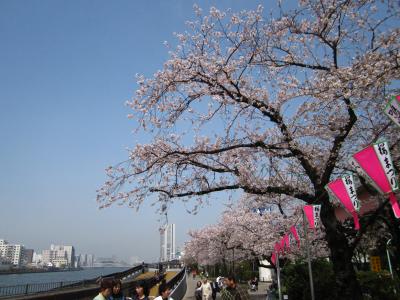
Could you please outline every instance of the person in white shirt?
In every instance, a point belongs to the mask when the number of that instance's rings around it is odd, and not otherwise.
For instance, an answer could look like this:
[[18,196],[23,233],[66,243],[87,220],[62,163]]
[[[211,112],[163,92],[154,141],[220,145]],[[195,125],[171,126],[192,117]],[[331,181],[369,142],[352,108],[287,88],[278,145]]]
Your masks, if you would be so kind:
[[173,299],[171,296],[170,298],[171,290],[165,283],[162,283],[159,287],[159,296],[154,299],[155,300],[173,300]]
[[202,289],[202,300],[211,300],[212,298],[212,288],[210,282],[206,279],[203,280]]

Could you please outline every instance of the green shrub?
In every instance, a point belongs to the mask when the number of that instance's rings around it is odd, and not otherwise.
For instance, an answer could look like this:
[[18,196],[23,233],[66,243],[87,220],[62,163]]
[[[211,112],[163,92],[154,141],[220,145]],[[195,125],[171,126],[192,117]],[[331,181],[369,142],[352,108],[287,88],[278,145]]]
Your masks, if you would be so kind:
[[[308,265],[304,262],[298,262],[285,265],[282,271],[283,293],[288,295],[290,300],[306,300],[311,299],[309,280]],[[312,262],[312,268],[314,285],[315,299],[333,300],[336,296],[336,288],[334,275],[332,265],[328,262],[324,260],[316,260]]]
[[389,300],[393,300],[400,299],[394,293],[395,283],[392,279],[390,274],[386,271],[377,273],[370,271],[361,271],[357,273],[357,277],[364,295],[365,295],[365,299],[382,300],[382,299]]

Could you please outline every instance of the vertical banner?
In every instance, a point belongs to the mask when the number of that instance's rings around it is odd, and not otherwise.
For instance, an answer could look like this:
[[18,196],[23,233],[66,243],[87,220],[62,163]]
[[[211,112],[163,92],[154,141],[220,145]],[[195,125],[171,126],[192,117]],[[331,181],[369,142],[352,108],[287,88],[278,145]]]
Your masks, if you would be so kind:
[[354,221],[354,225],[356,230],[360,229],[358,216],[357,213],[360,207],[360,203],[357,197],[354,182],[353,175],[347,175],[342,178],[337,179],[327,184],[325,188],[328,192],[331,195],[342,203],[346,210],[352,214]]
[[300,248],[300,239],[295,225],[293,225],[292,227],[291,225],[290,231],[295,239],[298,245],[298,248]]
[[315,228],[319,227],[320,217],[321,205],[313,205],[313,209],[314,223]]
[[279,254],[281,250],[281,247],[279,243],[277,242],[276,241],[275,246],[274,248],[276,253]]
[[388,194],[395,217],[400,219],[400,208],[395,195],[394,192],[398,190],[399,186],[387,142],[383,141],[374,144],[354,154],[351,160],[352,165],[355,166],[356,171],[370,182],[372,182],[374,187],[382,194]]
[[290,250],[290,242],[289,235],[287,234],[285,234],[283,238],[285,246],[285,247],[289,252]]
[[274,266],[276,266],[276,256],[275,252],[273,252],[271,257],[271,261]]
[[397,96],[393,97],[392,97],[384,109],[385,114],[398,126],[400,127],[400,95]]
[[280,242],[280,248],[282,253],[284,254],[285,250],[285,240],[283,236]]
[[309,225],[309,226],[311,229],[315,229],[319,224],[320,213],[321,205],[305,205],[303,208],[305,214],[307,218]]

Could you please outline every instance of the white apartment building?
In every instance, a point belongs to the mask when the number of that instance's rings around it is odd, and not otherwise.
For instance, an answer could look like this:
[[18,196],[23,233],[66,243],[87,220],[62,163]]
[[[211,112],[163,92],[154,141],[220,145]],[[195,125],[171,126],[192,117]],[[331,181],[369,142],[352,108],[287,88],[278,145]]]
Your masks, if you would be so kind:
[[167,224],[160,229],[160,260],[161,262],[170,261],[175,259],[176,248],[175,247],[175,224]]
[[49,266],[62,267],[74,267],[75,257],[75,251],[73,246],[55,245],[51,244],[50,249],[43,250],[42,253],[42,259],[43,263],[49,265]]
[[24,246],[22,245],[10,244],[5,240],[4,239],[0,239],[0,257],[2,257],[3,261],[8,262],[16,266],[20,266],[21,265],[24,252]]

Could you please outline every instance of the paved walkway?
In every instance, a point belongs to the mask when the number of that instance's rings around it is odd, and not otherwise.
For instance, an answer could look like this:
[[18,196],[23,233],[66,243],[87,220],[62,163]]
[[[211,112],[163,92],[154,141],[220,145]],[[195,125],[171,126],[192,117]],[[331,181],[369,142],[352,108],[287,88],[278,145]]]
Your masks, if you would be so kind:
[[[196,284],[200,279],[200,277],[196,277],[196,279],[193,279],[191,274],[190,273],[187,277],[187,290],[183,300],[195,300],[194,292],[195,293]],[[259,299],[265,299],[267,294],[267,288],[269,284],[263,282],[259,282],[259,287],[258,291],[254,292],[249,292],[250,299],[254,300]],[[220,299],[220,293],[217,293],[217,300]]]
[[185,295],[183,299],[184,300],[194,300],[195,298],[194,294],[195,292],[196,284],[199,279],[193,279],[191,274],[188,274],[187,277],[187,290]]

